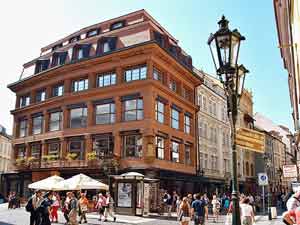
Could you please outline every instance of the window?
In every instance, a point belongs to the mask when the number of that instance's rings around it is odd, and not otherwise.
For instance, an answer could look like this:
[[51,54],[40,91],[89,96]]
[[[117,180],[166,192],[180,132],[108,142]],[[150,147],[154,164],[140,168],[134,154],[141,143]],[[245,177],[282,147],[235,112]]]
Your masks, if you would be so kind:
[[96,124],[110,124],[115,122],[115,103],[110,103],[106,104],[96,105]]
[[29,105],[30,103],[30,96],[21,96],[20,99],[20,107],[24,107]]
[[69,142],[69,150],[68,152],[72,154],[72,153],[76,154],[76,158],[75,159],[79,160],[83,160],[84,158],[84,141],[82,140],[74,140],[76,139],[72,140],[72,138]]
[[31,157],[33,157],[37,159],[39,159],[41,154],[41,144],[37,144],[39,143],[35,144],[31,144]]
[[214,116],[217,116],[217,105],[214,101],[212,104],[212,112]]
[[193,98],[192,97],[193,93],[192,95],[192,91],[187,89],[188,88],[183,88],[182,91],[182,95],[186,100],[191,101],[192,101]]
[[207,97],[203,96],[203,103],[202,101],[203,105],[203,110],[205,110],[206,112],[207,108],[207,103],[206,98]]
[[189,115],[185,115],[184,118],[184,132],[188,134],[192,133],[191,132],[191,117]]
[[18,146],[17,149],[17,158],[25,158],[26,154],[26,149],[24,145],[20,146]]
[[111,51],[110,48],[109,44],[107,41],[101,44],[104,46],[102,46],[103,50],[103,54],[104,53]]
[[56,52],[54,53],[53,53],[51,65],[53,67],[61,65],[64,65],[65,64],[68,53],[69,52]]
[[156,120],[161,123],[164,123],[164,103],[160,102],[162,101],[156,100],[156,111],[155,109],[156,116]]
[[202,97],[201,93],[198,97],[198,104],[201,109],[202,107]]
[[204,137],[203,124],[203,122],[199,121],[199,135],[200,137]]
[[88,31],[86,36],[87,38],[98,35],[99,33],[99,29],[94,29],[89,31]]
[[205,123],[204,122],[203,129],[203,136],[204,138],[208,138],[208,125]]
[[80,35],[73,37],[69,39],[69,43],[72,43],[77,41],[80,40],[80,36],[78,36]]
[[177,83],[173,80],[171,80],[169,84],[169,87],[172,91],[176,92],[177,90]]
[[142,136],[140,135],[128,135],[123,137],[124,143],[124,156],[127,157],[138,157],[138,158],[142,157]]
[[97,154],[97,158],[103,159],[104,158],[111,158],[113,155],[114,144],[113,141],[113,136],[111,135],[97,135],[93,140],[93,149],[96,153]]
[[112,37],[103,37],[98,40],[97,44],[96,55],[101,55],[101,54],[109,52],[115,50],[117,46],[118,37],[114,36]]
[[179,111],[175,110],[177,109],[172,108],[171,111],[171,127],[175,129],[179,129]]
[[112,73],[108,73],[99,75],[97,80],[98,82],[98,87],[102,87],[114,85],[116,84],[116,75],[113,71]]
[[209,113],[212,114],[212,101],[210,99],[208,102]]
[[40,90],[42,91],[38,91],[36,94],[36,102],[38,102],[45,101],[46,97],[46,91],[44,90]]
[[36,61],[35,70],[35,74],[39,73],[48,69],[50,63],[50,59],[44,59],[42,60],[38,60]]
[[52,142],[48,144],[48,155],[54,155],[59,156],[60,154],[60,143],[58,142]]
[[156,80],[160,81],[161,83],[163,80],[163,78],[161,72],[159,71],[155,68],[153,70],[153,79]]
[[54,51],[62,47],[63,47],[63,43],[59,43],[61,44],[58,44],[52,47],[52,51]]
[[125,73],[125,81],[128,82],[136,80],[139,80],[146,79],[147,71],[147,67],[145,66],[140,66],[142,67],[138,67],[126,70]]
[[171,144],[171,161],[178,163],[179,163],[179,143],[175,142],[176,141],[172,141]]
[[249,164],[250,163],[246,162],[246,176],[249,176],[250,175],[249,170]]
[[112,24],[111,23],[110,30],[113,30],[121,28],[125,25],[125,21],[120,21],[116,22]]
[[77,128],[86,127],[87,123],[87,108],[85,107],[81,108],[77,108],[73,109],[70,110],[70,128]]
[[124,116],[124,120],[127,121],[139,120],[143,119],[143,99],[134,99],[132,100],[128,100],[123,102]]
[[25,119],[21,120],[19,122],[19,137],[23,137],[27,136],[27,130],[28,132],[27,125],[27,120]]
[[83,49],[81,48],[80,47],[77,51],[77,58],[78,60],[83,58]]
[[56,131],[61,130],[62,118],[62,112],[60,111],[58,112],[56,112],[50,113],[49,124],[49,131]]
[[40,116],[33,117],[33,124],[32,131],[33,135],[37,134],[41,134],[43,130],[43,117],[42,115]]
[[79,60],[84,58],[88,58],[90,55],[91,44],[78,44],[73,47],[73,51],[72,60]]
[[191,150],[191,146],[189,145],[185,145],[185,164],[190,165],[191,163],[191,152],[190,154]]
[[164,159],[165,142],[164,138],[159,136],[156,136],[156,157],[159,159]]
[[88,88],[88,79],[86,78],[87,79],[82,79],[74,81],[73,80],[72,88],[73,92],[77,92],[85,90],[89,89]]
[[54,97],[58,96],[62,96],[64,93],[64,86],[63,84],[59,84],[61,85],[54,86],[52,92],[52,96]]

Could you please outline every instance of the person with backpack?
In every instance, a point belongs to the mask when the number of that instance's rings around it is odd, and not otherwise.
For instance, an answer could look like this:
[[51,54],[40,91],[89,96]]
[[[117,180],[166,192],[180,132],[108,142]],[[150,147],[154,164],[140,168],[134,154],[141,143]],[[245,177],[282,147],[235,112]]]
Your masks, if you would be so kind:
[[50,219],[51,209],[53,194],[53,192],[49,191],[51,192],[47,192],[44,196],[44,199],[42,201],[40,205],[37,209],[40,214],[41,218],[40,224],[38,225],[51,225]]
[[191,208],[191,217],[194,221],[194,224],[197,225],[204,225],[205,223],[205,218],[207,217],[208,211],[207,205],[205,200],[204,199],[200,199],[200,194],[196,194],[196,200],[193,201]]
[[40,205],[43,199],[42,197],[42,193],[40,190],[36,190],[34,194],[31,196],[26,205],[25,208],[27,212],[30,212],[30,225],[39,225],[40,223],[40,216],[37,209]]
[[172,205],[172,198],[170,194],[166,191],[163,197],[163,201],[166,206],[168,214],[168,217],[171,217]]

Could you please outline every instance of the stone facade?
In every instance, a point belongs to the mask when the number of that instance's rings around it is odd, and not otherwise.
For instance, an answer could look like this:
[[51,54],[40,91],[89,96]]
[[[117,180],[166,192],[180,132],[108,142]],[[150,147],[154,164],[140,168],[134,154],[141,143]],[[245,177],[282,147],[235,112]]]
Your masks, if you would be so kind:
[[0,126],[1,129],[0,134],[0,174],[8,172],[12,170],[12,165],[11,161],[13,153],[12,152],[12,147],[11,142],[12,138],[6,132],[4,127]]

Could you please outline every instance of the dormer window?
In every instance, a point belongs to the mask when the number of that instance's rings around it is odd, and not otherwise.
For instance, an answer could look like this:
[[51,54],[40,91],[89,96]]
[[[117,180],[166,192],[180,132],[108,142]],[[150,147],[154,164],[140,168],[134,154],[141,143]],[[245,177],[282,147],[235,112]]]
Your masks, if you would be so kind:
[[84,58],[88,58],[90,53],[91,44],[83,44],[79,45],[75,45],[73,49],[73,53],[72,60],[79,60]]
[[64,45],[61,43],[59,44],[58,44],[52,47],[52,51],[54,51],[62,47]]
[[74,37],[73,37],[69,39],[69,43],[73,43],[79,40],[80,40],[80,36],[79,35]]
[[36,74],[48,69],[48,68],[50,61],[49,59],[44,59],[46,60],[38,60],[36,61],[35,70],[35,74]]
[[125,21],[119,21],[117,22],[116,22],[112,24],[111,23],[110,30],[112,30],[118,29],[124,27],[125,23]]
[[92,37],[98,35],[100,30],[98,29],[95,29],[88,31],[86,36],[87,38]]
[[109,52],[115,50],[117,45],[117,37],[104,37],[100,39],[99,39],[96,52],[98,54],[96,55],[101,55],[101,54]]
[[51,66],[54,67],[54,66],[63,65],[65,64],[66,58],[68,54],[68,52],[57,52],[53,53]]

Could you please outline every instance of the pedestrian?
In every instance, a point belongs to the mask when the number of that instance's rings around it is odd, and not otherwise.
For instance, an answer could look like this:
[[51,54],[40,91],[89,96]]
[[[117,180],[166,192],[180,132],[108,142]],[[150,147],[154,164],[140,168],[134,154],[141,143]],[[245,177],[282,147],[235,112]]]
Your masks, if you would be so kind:
[[253,225],[253,224],[255,221],[254,213],[253,208],[250,204],[250,199],[248,198],[244,198],[242,202],[242,204],[240,204],[241,214],[241,221],[243,225]]
[[226,215],[228,212],[229,207],[230,203],[230,200],[228,196],[226,196],[224,202],[224,210]]
[[172,198],[170,194],[166,191],[163,197],[163,201],[167,209],[168,217],[171,217],[172,205]]
[[108,215],[112,217],[114,222],[116,221],[116,217],[114,213],[114,200],[109,192],[108,191],[106,198],[106,206],[104,214],[105,218],[105,221],[107,221],[107,219]]
[[188,203],[191,205],[193,201],[193,196],[190,192],[187,196]]
[[191,217],[194,221],[194,224],[197,225],[204,225],[205,221],[206,216],[207,218],[208,210],[207,205],[204,199],[200,199],[200,194],[196,194],[196,200],[193,201],[191,208]]
[[38,206],[38,210],[41,216],[40,225],[51,225],[50,218],[50,213],[51,213],[50,209],[51,209],[53,193],[52,192],[48,192],[42,197],[44,198],[41,203],[39,207]]
[[82,193],[80,193],[79,205],[80,213],[80,217],[79,224],[83,223],[81,222],[87,223],[86,214],[88,210],[88,198],[87,200],[86,195],[83,191]]
[[70,223],[69,222],[70,205],[71,197],[71,192],[67,192],[66,195],[66,197],[63,203],[63,207],[62,210],[64,217],[66,221],[65,225],[66,224]]
[[72,191],[70,194],[70,198],[69,209],[70,211],[68,216],[69,220],[69,224],[72,225],[78,225],[77,218],[78,201],[77,200],[74,193]]
[[283,213],[282,218],[283,216],[283,222],[286,224],[300,224],[300,191],[297,191],[295,194],[291,195],[291,196],[287,201],[286,205],[287,209],[287,211]]
[[12,209],[12,197],[13,195],[11,191],[10,190],[8,197],[8,209]]
[[99,192],[97,204],[96,206],[96,210],[97,208],[99,213],[99,219],[97,220],[101,221],[102,217],[104,217],[105,208],[106,204],[106,199],[101,192],[100,194]]
[[180,207],[179,212],[179,220],[181,224],[182,225],[188,225],[190,220],[190,205],[189,205],[187,197],[184,197],[181,203],[179,209]]
[[178,218],[179,216],[180,210],[180,206],[182,202],[182,200],[180,196],[178,196],[176,203],[176,211]]
[[221,207],[220,201],[218,200],[216,195],[213,195],[213,198],[211,203],[212,203],[213,216],[214,218],[213,217],[213,222],[217,222],[220,210],[220,205]]
[[57,192],[55,192],[53,193],[52,202],[53,202],[51,206],[51,220],[52,224],[53,222],[57,223],[58,221],[58,210],[60,206],[60,198]]
[[28,201],[25,207],[26,211],[30,212],[30,225],[39,225],[40,221],[40,216],[37,210],[37,209],[40,205],[43,199],[42,196],[42,192],[40,190],[36,190],[35,192]]

